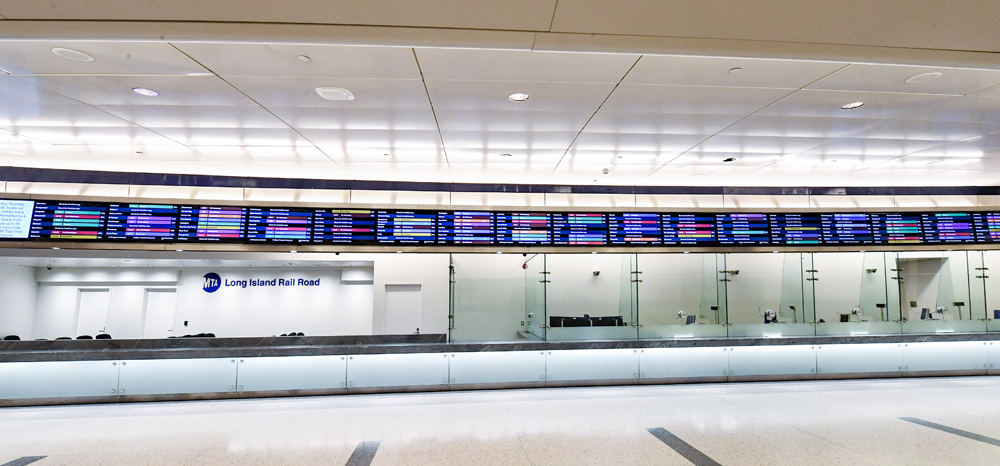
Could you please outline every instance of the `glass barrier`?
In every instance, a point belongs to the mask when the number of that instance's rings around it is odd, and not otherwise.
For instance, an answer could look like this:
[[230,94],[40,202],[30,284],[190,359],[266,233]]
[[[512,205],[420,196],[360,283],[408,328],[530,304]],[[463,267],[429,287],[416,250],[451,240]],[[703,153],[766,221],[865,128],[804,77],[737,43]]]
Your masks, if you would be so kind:
[[905,312],[902,327],[903,333],[921,333],[986,332],[986,324],[984,320],[976,319],[974,314],[981,314],[967,308],[970,298],[970,283],[968,254],[964,251],[929,251],[925,252],[900,252],[895,254],[900,276],[900,298]]
[[635,275],[639,277],[637,282],[639,319],[639,338],[659,339],[668,338],[702,338],[727,336],[726,317],[719,305],[717,254],[637,254]]
[[632,254],[552,254],[546,256],[545,263],[548,281],[545,286],[546,339],[551,341],[574,340],[613,340],[637,338],[635,323],[636,310],[632,290]]
[[484,341],[511,341],[526,338],[528,329],[525,313],[527,293],[525,276],[526,272],[522,267],[525,259],[520,255],[474,254],[452,254],[453,277],[451,286],[452,292],[453,323],[451,337],[455,342]]
[[815,335],[815,316],[813,306],[805,306],[806,292],[811,299],[811,289],[804,273],[805,268],[811,265],[806,254],[795,253],[749,254],[725,254],[725,268],[717,272],[725,285],[729,312],[729,337],[773,337]]
[[891,270],[886,261],[886,252],[848,252],[844,253],[812,253],[812,272],[815,306],[817,310],[817,335],[846,335],[899,334],[901,330],[898,308],[889,307],[889,286],[896,286],[896,282],[890,279]]

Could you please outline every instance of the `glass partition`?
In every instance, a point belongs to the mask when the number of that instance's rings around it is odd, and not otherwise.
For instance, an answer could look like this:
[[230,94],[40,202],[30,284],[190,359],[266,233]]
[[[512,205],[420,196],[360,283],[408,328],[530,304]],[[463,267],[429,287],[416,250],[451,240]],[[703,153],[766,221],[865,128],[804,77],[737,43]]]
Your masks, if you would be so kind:
[[[949,251],[945,252],[931,251],[929,252],[900,252],[896,254],[897,266],[900,270],[900,295],[902,306],[906,310],[902,327],[903,333],[939,333],[966,332],[986,332],[985,321],[976,319],[973,314],[981,314],[967,308],[970,298],[970,283],[968,254],[964,251]],[[964,308],[961,317],[958,312],[958,308]]]
[[[812,302],[811,287],[805,272],[811,265],[807,254],[793,253],[779,253],[759,254],[725,254],[725,269],[719,271],[720,280],[724,281],[728,303],[729,337],[770,337],[815,335],[815,317]],[[805,301],[810,298],[808,307]]]
[[717,254],[636,254],[636,275],[641,277],[637,283],[639,319],[639,337],[652,339],[667,338],[702,338],[727,336],[726,317],[719,305]]
[[849,335],[892,334],[901,332],[898,306],[890,306],[889,286],[896,286],[896,282],[890,279],[892,272],[886,261],[886,252],[847,252],[843,253],[811,253],[814,294],[816,310],[818,335]]
[[523,288],[524,294],[524,316],[526,323],[526,338],[545,340],[547,327],[545,310],[547,275],[545,264],[546,256],[542,254],[534,254],[523,257],[524,261],[522,265],[523,275],[522,280],[524,284]]
[[631,260],[633,255],[627,254],[546,254],[545,263],[548,280],[545,293],[546,323],[546,340],[596,340],[633,339],[638,338],[635,323],[636,304],[631,290],[632,280]]
[[524,258],[520,255],[474,254],[452,254],[452,311],[453,321],[451,340],[457,342],[484,341],[512,341],[529,338],[525,312],[527,299],[525,273],[523,268]]
[[984,312],[987,324],[988,331],[995,332],[1000,332],[1000,275],[996,275],[1000,270],[1000,251],[981,251],[981,266],[973,268],[973,277],[976,278],[976,283],[982,287],[982,296],[985,303],[985,307]]

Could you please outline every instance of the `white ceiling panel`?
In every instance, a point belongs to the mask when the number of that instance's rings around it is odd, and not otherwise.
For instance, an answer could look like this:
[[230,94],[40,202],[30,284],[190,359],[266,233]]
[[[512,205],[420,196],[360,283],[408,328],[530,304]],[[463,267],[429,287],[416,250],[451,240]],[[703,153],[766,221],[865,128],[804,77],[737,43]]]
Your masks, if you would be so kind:
[[401,130],[437,130],[433,114],[429,106],[419,107],[395,107],[371,108],[333,107],[283,107],[271,106],[267,109],[292,127],[299,129]]
[[671,164],[663,167],[641,180],[636,184],[646,185],[705,186],[736,185],[743,184],[739,180],[751,175],[759,167],[747,166],[734,166],[730,165],[710,167],[691,165],[675,165]]
[[[214,43],[181,43],[176,46],[213,72],[225,78],[237,76],[250,77],[285,77],[421,79],[411,48],[402,47],[386,47],[313,45]],[[298,57],[308,57],[308,62]]]
[[643,165],[657,167],[666,163],[678,156],[679,152],[622,151],[588,150],[579,150],[575,149],[567,153],[563,163],[586,164],[592,164],[605,166],[618,165]]
[[750,116],[736,123],[722,131],[720,135],[737,136],[805,137],[816,138],[830,138],[846,136],[885,121],[878,119],[851,118],[784,116],[758,115]]
[[977,122],[1000,123],[1000,98],[982,97],[978,96],[953,97],[943,98],[921,107],[909,108],[902,118],[911,119],[945,121],[956,121]]
[[834,174],[842,174],[890,162],[900,157],[893,155],[875,155],[845,156],[833,154],[807,154],[809,153],[783,157],[776,161],[771,167],[780,168],[794,168],[821,169]]
[[903,156],[941,145],[942,143],[938,141],[910,140],[884,139],[843,138],[834,140],[804,152],[808,154],[866,155],[877,156]]
[[644,55],[623,83],[634,84],[656,84],[706,86],[741,87],[787,88],[796,89],[804,87],[844,67],[847,63],[804,61],[748,59],[733,58]]
[[290,128],[210,128],[188,127],[171,127],[169,128],[150,128],[158,133],[174,141],[191,146],[212,146],[307,146],[311,144],[299,134]]
[[760,136],[738,136],[716,135],[691,150],[695,152],[750,153],[779,154],[796,154],[814,148],[828,141],[828,139],[807,137],[782,137]]
[[[549,183],[558,184],[591,184],[595,183],[616,185],[629,184],[634,184],[636,179],[643,178],[655,171],[657,167],[650,165],[634,165],[626,164],[616,165],[581,163],[577,163],[572,160],[567,160],[561,163],[552,174]],[[605,168],[610,169],[608,174],[602,173]]]
[[351,175],[340,166],[332,162],[251,161],[227,161],[220,164],[222,172],[234,176],[288,178],[292,177],[314,179],[352,179]]
[[442,129],[450,131],[514,132],[543,132],[548,131],[577,133],[587,122],[593,114],[592,112],[525,111],[516,109],[504,110],[494,110],[450,109],[436,108],[435,113]]
[[424,150],[436,150],[440,148],[440,139],[437,131],[425,130],[345,130],[323,129],[305,129],[301,133],[319,148],[336,148],[342,150],[373,148]]
[[452,176],[447,165],[440,163],[413,163],[391,162],[382,163],[364,162],[342,162],[343,167],[354,179],[369,180],[383,180],[437,182],[451,182]]
[[200,128],[289,128],[286,124],[264,109],[258,106],[222,106],[200,105],[100,105],[100,109],[128,121],[144,127],[173,128],[195,127]]
[[[853,64],[809,86],[810,89],[840,90],[883,92],[964,95],[1000,84],[1000,70],[980,70],[868,64]],[[940,77],[925,82],[915,83],[906,83],[908,79],[916,77],[931,78],[928,73],[940,73]]]
[[[697,152],[691,151],[678,156],[670,161],[670,166],[683,165],[709,166],[728,167],[734,166],[741,167],[756,167],[765,166],[781,160],[785,156],[781,154],[759,153],[745,153],[739,152],[727,153],[705,152]],[[730,162],[724,162],[725,159],[736,159]]]
[[572,142],[577,133],[573,132],[480,132],[442,131],[445,145],[449,150],[453,148],[466,149],[489,149],[521,151],[534,149],[543,150],[565,150]]
[[[800,90],[760,111],[758,115],[801,117],[826,117],[880,119],[890,119],[912,111],[960,97],[913,94],[812,90]],[[849,110],[842,109],[841,106],[855,102],[864,102],[862,107]]]
[[603,133],[582,133],[573,145],[573,150],[632,151],[642,151],[660,153],[679,153],[696,146],[709,136],[684,134],[679,135],[667,134]]
[[[270,77],[233,77],[226,80],[265,107],[310,107],[333,108],[423,108],[429,106],[427,95],[422,82],[418,80],[335,78],[314,77],[300,78]],[[329,101],[321,98],[315,90],[319,87],[345,87],[355,95],[355,101]]]
[[134,126],[67,126],[63,127],[49,126],[16,126],[8,129],[21,135],[52,144],[79,145],[119,145],[142,144],[165,145],[173,144],[174,142],[147,129]]
[[[481,111],[488,110],[510,111],[585,112],[594,113],[614,88],[614,84],[598,83],[554,83],[520,82],[464,81],[435,81],[427,80],[427,86],[435,109],[460,109]],[[526,93],[531,96],[526,102],[510,102],[507,97],[514,93]]]
[[[167,43],[155,42],[89,41],[85,42],[63,41],[8,41],[0,42],[0,69],[13,74],[71,74],[172,75],[202,74],[209,72]],[[84,62],[63,58],[52,52],[52,48],[65,48],[86,53],[94,58],[94,61]]]
[[[91,105],[181,105],[194,106],[198,105],[221,106],[255,105],[251,100],[215,76],[36,76],[21,78],[38,86]],[[133,91],[134,88],[144,88],[159,91],[159,96],[154,97],[141,95]]]
[[565,83],[618,83],[638,59],[639,55],[615,54],[560,53],[504,50],[436,49],[416,49],[425,80],[462,80],[485,81]]
[[202,154],[197,151],[179,144],[171,144],[155,145],[151,144],[133,145],[104,145],[91,144],[70,147],[73,151],[93,158],[100,161],[113,161],[125,163],[139,163],[165,161],[211,162],[217,161],[213,158]]
[[257,146],[251,147],[241,146],[193,146],[192,149],[198,152],[221,162],[230,163],[236,162],[257,163],[290,162],[331,162],[330,158],[314,147],[304,146]]
[[851,134],[851,138],[863,138],[936,141],[958,141],[988,134],[993,132],[1000,131],[1000,123],[959,122],[920,120],[912,120],[894,119],[875,125],[858,132]]
[[785,89],[734,88],[685,86],[641,85],[622,85],[618,87],[598,113],[652,113],[748,115],[778,100],[793,91]]
[[742,119],[742,115],[691,114],[675,113],[637,113],[619,112],[601,109],[587,125],[585,132],[614,133],[675,134],[699,134],[710,135],[722,130]]
[[479,164],[485,168],[498,167],[509,165],[526,165],[535,167],[544,166],[550,166],[549,172],[565,153],[563,149],[555,150],[535,149],[521,150],[449,148],[448,153],[448,159],[453,165],[460,164]]
[[523,162],[514,161],[487,165],[472,163],[452,163],[451,168],[452,177],[471,183],[508,183],[541,184],[546,183],[549,175],[555,167],[555,163]]

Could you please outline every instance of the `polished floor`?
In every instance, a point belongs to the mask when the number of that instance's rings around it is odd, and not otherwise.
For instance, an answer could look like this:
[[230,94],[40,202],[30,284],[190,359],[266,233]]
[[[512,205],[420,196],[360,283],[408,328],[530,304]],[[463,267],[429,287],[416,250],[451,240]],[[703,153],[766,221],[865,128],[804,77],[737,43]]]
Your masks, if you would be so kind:
[[1000,465],[1000,377],[964,378],[793,382],[525,390],[129,404],[0,409],[0,465],[353,465],[826,465]]

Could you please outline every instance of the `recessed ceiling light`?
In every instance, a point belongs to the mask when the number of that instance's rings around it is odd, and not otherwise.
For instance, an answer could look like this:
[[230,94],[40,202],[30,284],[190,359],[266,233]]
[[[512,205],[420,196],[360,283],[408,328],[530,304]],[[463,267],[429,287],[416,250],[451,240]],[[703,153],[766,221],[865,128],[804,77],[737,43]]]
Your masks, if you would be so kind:
[[293,253],[297,253],[297,250],[291,250],[288,252]]
[[56,55],[66,59],[82,62],[89,62],[96,61],[94,57],[86,53],[76,50],[65,48],[61,48],[57,47],[50,50]]
[[310,62],[311,60],[311,58],[305,55],[300,55],[296,58],[300,61],[305,62]]
[[608,172],[611,171],[607,168],[603,168],[602,170],[602,174],[606,175],[610,173]]
[[384,153],[383,156],[388,157],[391,155],[388,153]]
[[736,67],[732,68],[729,71],[730,74],[736,74],[741,72],[742,70],[742,68]]
[[355,96],[348,90],[344,88],[334,87],[319,87],[314,90],[324,99],[334,101],[351,101],[355,99]]
[[923,83],[935,80],[943,76],[943,73],[939,72],[930,72],[913,76],[905,80],[906,83],[911,84],[916,84]]
[[841,109],[849,110],[859,108],[863,106],[865,102],[857,101],[859,102],[854,102],[846,104],[841,106]]
[[736,159],[732,157],[730,157],[725,159],[722,161],[726,163],[735,161]]
[[185,250],[181,249],[176,249],[176,252],[182,252]]
[[52,247],[53,250],[58,250],[61,248],[57,247]]
[[6,150],[5,153],[12,155],[25,155],[25,153],[23,152],[12,150]]
[[523,102],[529,99],[529,95],[525,93],[513,93],[508,96],[508,100],[512,102]]
[[508,153],[503,153],[499,155],[502,157],[512,157],[512,154]]
[[160,93],[154,90],[146,88],[139,87],[131,89],[136,93],[144,96],[155,97],[160,95]]

